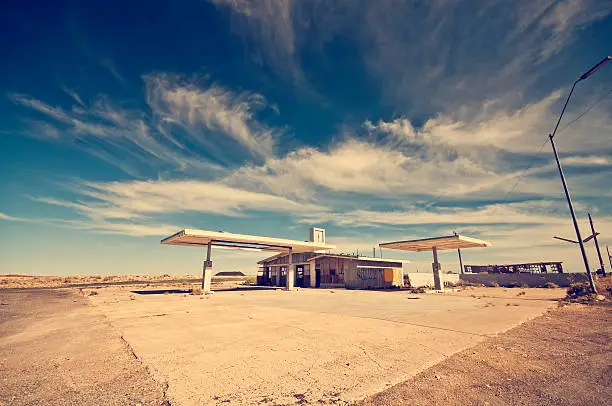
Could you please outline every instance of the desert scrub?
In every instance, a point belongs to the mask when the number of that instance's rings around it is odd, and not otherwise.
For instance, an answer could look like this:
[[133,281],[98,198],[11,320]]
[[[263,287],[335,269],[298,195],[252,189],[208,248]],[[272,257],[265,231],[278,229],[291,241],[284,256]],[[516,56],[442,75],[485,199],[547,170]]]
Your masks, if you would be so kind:
[[559,286],[552,282],[548,282],[543,285],[544,288],[552,289],[555,288],[559,288]]
[[567,290],[567,297],[571,299],[575,299],[592,295],[589,284],[585,282],[580,283],[575,283],[571,285]]
[[201,287],[197,286],[193,288],[192,287],[190,295],[202,295],[202,291]]
[[425,287],[421,286],[419,287],[411,288],[410,293],[416,294],[420,294],[425,293],[426,290]]

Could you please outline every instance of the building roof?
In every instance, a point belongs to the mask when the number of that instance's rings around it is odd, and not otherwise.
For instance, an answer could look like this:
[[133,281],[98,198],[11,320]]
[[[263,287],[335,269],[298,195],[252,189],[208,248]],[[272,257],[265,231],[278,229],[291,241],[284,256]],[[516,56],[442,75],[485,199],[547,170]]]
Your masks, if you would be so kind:
[[347,258],[361,260],[373,261],[378,262],[390,262],[405,263],[409,263],[410,261],[398,259],[379,258],[375,257],[358,256],[346,254],[327,254],[323,253],[310,259],[311,260],[324,257]]
[[479,267],[518,267],[522,266],[541,265],[554,265],[561,264],[564,262],[562,261],[542,261],[540,262],[521,263],[509,264],[466,264],[466,266]]
[[[372,261],[381,262],[411,263],[408,260],[396,259],[369,257],[346,254],[321,253],[312,257],[307,260],[309,261],[314,260],[322,257],[345,258],[351,259]],[[280,253],[264,259],[258,262],[258,264],[262,264],[287,255],[287,253]]]
[[434,247],[438,250],[445,250],[461,248],[487,247],[491,245],[489,242],[456,234],[458,235],[445,236],[413,240],[400,241],[383,243],[378,244],[382,248],[386,248],[418,252],[427,251],[431,251]]
[[290,249],[294,252],[309,252],[333,249],[336,247],[329,244],[259,236],[229,233],[221,231],[214,231],[186,229],[174,234],[162,240],[160,244],[169,245],[200,246],[206,246],[210,241],[211,245],[230,248],[254,249],[260,251],[286,251]]

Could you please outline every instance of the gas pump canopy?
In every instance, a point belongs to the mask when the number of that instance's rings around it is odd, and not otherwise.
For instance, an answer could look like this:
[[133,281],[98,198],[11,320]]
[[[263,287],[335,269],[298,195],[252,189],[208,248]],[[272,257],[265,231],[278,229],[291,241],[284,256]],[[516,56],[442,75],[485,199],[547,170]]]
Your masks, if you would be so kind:
[[178,232],[162,240],[160,244],[167,245],[174,245],[207,247],[206,255],[206,259],[203,265],[202,284],[202,291],[209,294],[211,290],[212,263],[211,256],[212,246],[245,250],[264,251],[287,252],[289,261],[287,268],[287,290],[293,289],[293,279],[292,277],[294,270],[292,263],[292,254],[297,253],[330,250],[335,248],[335,246],[324,243],[324,230],[316,229],[312,228],[311,233],[315,230],[323,231],[323,237],[320,242],[312,241],[302,241],[268,237],[248,235],[229,233],[221,231],[211,231],[186,229]]
[[414,252],[431,251],[435,248],[438,250],[443,250],[467,248],[482,247],[487,247],[491,245],[489,242],[457,234],[455,235],[422,239],[382,243],[379,244],[380,247]]
[[439,273],[440,269],[440,265],[438,259],[437,250],[443,250],[482,247],[487,247],[491,245],[489,242],[456,234],[450,236],[446,236],[413,240],[400,241],[383,243],[378,244],[381,248],[385,248],[416,252],[432,251],[433,255],[433,261],[432,265],[434,281],[434,289],[441,290],[443,286],[441,282]]
[[174,234],[162,240],[160,244],[169,245],[198,246],[206,246],[211,245],[231,248],[255,250],[260,251],[269,251],[282,252],[291,250],[294,253],[309,252],[334,249],[336,246],[318,242],[302,241],[268,237],[238,234],[231,233],[220,231],[209,231],[203,230],[185,229]]

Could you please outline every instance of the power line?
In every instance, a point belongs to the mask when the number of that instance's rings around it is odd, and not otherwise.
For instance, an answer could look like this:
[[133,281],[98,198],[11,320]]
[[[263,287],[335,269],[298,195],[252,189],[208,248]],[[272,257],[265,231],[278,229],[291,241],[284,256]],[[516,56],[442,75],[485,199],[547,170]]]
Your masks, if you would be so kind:
[[[592,104],[584,111],[571,121],[558,130],[557,129],[557,134],[561,132],[578,121],[599,104],[611,94],[612,94],[612,88],[610,88],[602,97]],[[506,195],[501,203],[505,203],[510,195],[516,190],[516,188],[530,169],[534,166],[535,162],[534,160],[519,176],[516,182],[511,189]],[[547,137],[546,139],[539,149],[536,155],[539,155],[548,142],[551,140]]]
[[[504,198],[502,203],[505,203],[510,195],[513,193],[520,182],[531,168],[534,166],[535,162],[536,161],[532,161],[532,162],[519,176],[517,180],[511,189],[506,195]],[[542,151],[543,149],[550,140],[548,137],[542,144],[539,149],[536,155],[539,155]]]
[[584,112],[579,115],[574,119],[557,131],[557,134],[576,122],[589,112],[592,109],[599,104],[612,93],[612,88],[610,88],[603,96],[594,103],[589,106]]

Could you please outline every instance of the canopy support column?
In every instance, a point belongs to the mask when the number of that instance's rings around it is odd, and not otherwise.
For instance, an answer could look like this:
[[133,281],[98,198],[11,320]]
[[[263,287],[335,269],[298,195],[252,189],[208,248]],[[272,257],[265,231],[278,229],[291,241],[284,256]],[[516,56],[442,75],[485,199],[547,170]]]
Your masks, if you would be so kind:
[[289,248],[288,255],[288,263],[286,275],[286,290],[291,291],[289,290],[293,290],[294,286],[295,275],[295,271],[292,259],[292,248]]
[[212,245],[212,241],[209,241],[207,245],[207,251],[206,260],[203,265],[202,284],[201,288],[204,294],[209,294],[211,291],[211,282],[213,269],[212,268],[211,253]]
[[439,271],[440,265],[438,261],[437,249],[438,248],[434,246],[432,249],[434,261],[432,264],[433,273],[434,285],[434,289],[437,290],[441,290],[442,288],[440,280],[440,276]]
[[310,286],[311,288],[315,288],[316,286],[316,261],[314,260],[309,260],[308,263],[309,263],[310,279]]

